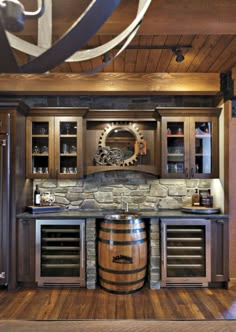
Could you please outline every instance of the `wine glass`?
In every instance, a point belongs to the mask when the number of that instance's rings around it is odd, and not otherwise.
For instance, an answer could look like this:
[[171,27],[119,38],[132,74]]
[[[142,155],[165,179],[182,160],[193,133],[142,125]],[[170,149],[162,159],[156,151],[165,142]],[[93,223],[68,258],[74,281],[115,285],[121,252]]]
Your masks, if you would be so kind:
[[65,125],[66,130],[66,134],[69,135],[70,131],[70,125],[71,124],[67,123]]

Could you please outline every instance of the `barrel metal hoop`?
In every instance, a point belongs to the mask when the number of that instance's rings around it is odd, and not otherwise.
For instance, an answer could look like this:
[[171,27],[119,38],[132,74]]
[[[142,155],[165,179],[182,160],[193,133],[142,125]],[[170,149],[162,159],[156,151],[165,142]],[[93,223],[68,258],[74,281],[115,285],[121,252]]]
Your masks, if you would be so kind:
[[112,294],[132,294],[142,289],[144,285],[143,285],[140,287],[135,289],[129,290],[114,290],[107,288],[101,284],[102,285],[100,285],[102,289]]
[[120,220],[105,219],[101,222],[103,223],[112,224],[139,224],[144,223],[142,222],[144,221],[139,218],[132,218],[128,219],[118,219]]
[[100,277],[100,281],[102,281],[108,284],[112,285],[123,286],[134,285],[139,283],[145,281],[145,277],[142,278],[134,281],[125,282],[121,282],[111,281],[106,279],[102,277]]
[[109,269],[104,267],[100,265],[98,265],[99,269],[100,269],[105,272],[115,274],[133,274],[138,273],[144,271],[146,271],[147,267],[147,265],[144,266],[140,268],[131,270],[119,270]]
[[141,244],[142,243],[147,242],[147,238],[131,241],[119,241],[107,240],[101,239],[99,236],[98,241],[105,244],[122,246],[129,245]]
[[112,229],[101,227],[100,230],[105,232],[112,233],[122,233],[126,234],[133,233],[145,232],[146,230],[145,228],[135,229]]

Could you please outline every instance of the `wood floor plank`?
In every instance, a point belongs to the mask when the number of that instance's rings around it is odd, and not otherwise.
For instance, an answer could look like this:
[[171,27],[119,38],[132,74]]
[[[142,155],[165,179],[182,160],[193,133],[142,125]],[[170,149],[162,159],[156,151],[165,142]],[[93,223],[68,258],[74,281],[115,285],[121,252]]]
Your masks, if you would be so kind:
[[181,320],[202,319],[236,319],[236,286],[228,290],[224,289],[192,288],[162,288],[159,290],[150,290],[147,286],[137,293],[120,295],[108,293],[101,289],[91,290],[83,288],[51,288],[20,289],[15,292],[9,292],[0,288],[0,319],[23,319],[32,320],[36,319],[41,320],[67,319],[71,320],[76,319],[159,319],[164,320],[177,319]]

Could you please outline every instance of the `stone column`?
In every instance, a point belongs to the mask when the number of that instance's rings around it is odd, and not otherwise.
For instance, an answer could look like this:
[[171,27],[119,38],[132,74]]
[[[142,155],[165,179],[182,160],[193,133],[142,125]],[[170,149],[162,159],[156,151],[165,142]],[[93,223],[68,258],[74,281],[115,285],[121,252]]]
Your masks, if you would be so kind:
[[149,284],[151,289],[159,289],[160,287],[161,262],[160,251],[160,228],[159,219],[153,218],[151,219],[150,220],[150,232],[149,255],[150,253],[149,260]]
[[86,221],[86,254],[85,258],[86,264],[86,285],[88,289],[96,289],[97,278],[96,265],[97,267],[96,248],[96,219],[94,218],[87,218]]

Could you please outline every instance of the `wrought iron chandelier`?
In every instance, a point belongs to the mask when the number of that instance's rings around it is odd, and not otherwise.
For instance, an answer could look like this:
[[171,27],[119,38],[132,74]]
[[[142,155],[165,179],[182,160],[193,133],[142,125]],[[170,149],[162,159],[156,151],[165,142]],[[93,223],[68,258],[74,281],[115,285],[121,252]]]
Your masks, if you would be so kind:
[[[85,74],[93,73],[98,71],[116,58],[130,43],[136,34],[147,10],[152,0],[139,0],[137,12],[136,16],[130,25],[118,35],[110,41],[100,46],[91,49],[81,50],[90,38],[94,35],[110,16],[117,7],[120,1],[118,0],[92,0],[84,12],[65,34],[55,43],[51,44],[52,31],[50,31],[52,24],[52,0],[37,0],[39,9],[35,12],[31,13],[25,11],[23,5],[17,0],[4,0],[0,2],[0,43],[3,54],[4,61],[0,61],[0,73],[44,73],[55,67],[64,61],[76,62],[88,60],[95,58],[104,54],[115,48],[122,43],[122,45],[112,58]],[[36,45],[23,40],[11,33],[18,31],[17,29],[24,28],[24,19],[40,17],[38,33],[46,26],[49,30],[47,32],[48,36],[47,40],[40,44]],[[22,52],[31,56],[32,60],[22,66],[18,66],[11,48],[14,48]],[[15,10],[15,17],[11,18],[14,22],[10,24],[6,9],[10,7]],[[13,29],[9,28],[12,24]]]

